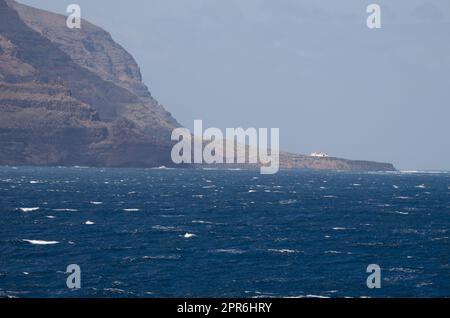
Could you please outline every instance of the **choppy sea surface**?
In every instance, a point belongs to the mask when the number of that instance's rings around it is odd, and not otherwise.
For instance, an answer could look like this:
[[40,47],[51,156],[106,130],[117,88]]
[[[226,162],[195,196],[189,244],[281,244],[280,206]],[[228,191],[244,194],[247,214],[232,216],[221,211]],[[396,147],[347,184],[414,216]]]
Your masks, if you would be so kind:
[[[1,167],[0,175],[0,296],[7,297],[425,297],[450,296],[450,174],[417,172],[400,173],[360,173],[293,171],[264,176],[255,171],[221,170],[185,170]],[[81,289],[68,290],[66,269],[69,264],[78,264],[81,269]],[[381,289],[369,289],[366,284],[368,264],[378,264],[381,268]]]

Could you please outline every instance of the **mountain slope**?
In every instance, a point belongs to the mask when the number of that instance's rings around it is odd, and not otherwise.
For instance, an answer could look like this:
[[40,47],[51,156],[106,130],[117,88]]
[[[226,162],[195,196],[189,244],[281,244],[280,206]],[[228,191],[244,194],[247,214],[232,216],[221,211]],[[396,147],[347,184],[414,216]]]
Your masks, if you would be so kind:
[[[152,166],[170,163],[170,131],[179,125],[150,95],[143,84],[139,85],[139,75],[129,80],[118,73],[123,79],[120,86],[113,79],[103,78],[93,70],[80,65],[58,45],[27,25],[18,12],[24,11],[35,18],[40,16],[47,22],[42,11],[0,0],[0,142],[1,146],[0,164],[82,165],[133,166],[137,165]],[[46,29],[68,29],[64,27],[49,25]],[[132,66],[136,64],[125,60],[126,64]],[[83,41],[74,41],[81,46]],[[108,38],[106,32],[100,35]]]
[[[75,165],[123,167],[173,166],[170,156],[172,145],[170,135],[173,129],[180,126],[174,118],[152,96],[142,80],[139,68],[131,55],[113,41],[109,33],[86,21],[82,22],[82,29],[67,29],[64,16],[26,6],[11,0],[0,0],[0,165]],[[299,168],[353,170],[395,170],[391,164],[357,161],[335,158],[316,158],[300,155],[281,153],[280,158],[281,168]]]

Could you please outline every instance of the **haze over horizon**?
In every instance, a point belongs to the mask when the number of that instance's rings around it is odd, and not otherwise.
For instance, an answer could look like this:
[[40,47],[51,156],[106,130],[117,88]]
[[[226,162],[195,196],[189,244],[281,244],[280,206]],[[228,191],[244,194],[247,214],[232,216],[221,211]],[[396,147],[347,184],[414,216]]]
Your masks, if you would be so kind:
[[[194,119],[202,119],[208,127],[280,127],[281,149],[302,154],[321,150],[337,157],[392,162],[399,169],[450,170],[450,149],[447,139],[450,133],[448,100],[450,96],[448,87],[450,66],[450,2],[445,0],[345,1],[338,3],[334,1],[206,0],[162,0],[117,2],[102,0],[78,0],[84,18],[106,30],[135,57],[150,91],[181,124],[192,129]],[[382,30],[369,30],[366,26],[366,6],[376,2],[382,6]],[[67,6],[76,1],[46,0],[20,0],[25,4],[63,14]]]

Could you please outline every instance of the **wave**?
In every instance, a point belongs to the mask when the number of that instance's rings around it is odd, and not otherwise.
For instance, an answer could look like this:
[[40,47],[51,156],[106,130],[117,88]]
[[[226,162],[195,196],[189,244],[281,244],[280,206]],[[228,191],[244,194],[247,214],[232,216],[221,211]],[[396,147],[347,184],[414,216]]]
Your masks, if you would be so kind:
[[283,298],[325,298],[323,299],[327,298],[331,298],[328,296],[317,295],[311,294],[306,294],[308,295],[292,296],[288,296]]
[[341,254],[344,252],[340,251],[330,250],[331,251],[326,251],[323,253],[328,254]]
[[37,207],[34,207],[30,208],[19,208],[22,212],[26,212],[25,213],[38,211],[41,208]]
[[36,240],[32,240],[24,239],[21,241],[27,242],[34,245],[52,245],[60,243],[59,241],[52,241]]
[[332,229],[336,231],[339,231],[350,230],[350,228],[340,227],[333,227]]
[[290,200],[285,200],[279,201],[279,204],[283,205],[287,205],[296,203],[298,201],[294,199],[288,199]]
[[151,168],[153,170],[173,170],[176,168],[169,168],[163,165],[164,166],[162,166]]
[[31,184],[41,184],[45,183],[45,182],[37,180],[32,180],[28,182]]
[[407,212],[395,211],[392,213],[403,215],[409,215],[409,213]]
[[286,249],[268,249],[269,252],[279,253],[284,254],[288,254],[299,253],[299,251],[298,250]]
[[234,254],[241,254],[245,253],[245,251],[238,249],[215,249],[217,250],[212,250],[213,253],[217,253]]
[[168,232],[169,231],[178,231],[180,230],[176,227],[172,226],[154,225],[156,226],[152,226],[152,229],[160,231]]
[[177,255],[166,255],[148,256],[143,256],[142,259],[159,260],[176,260],[181,259],[181,255],[175,254]]
[[403,170],[398,172],[405,174],[446,174],[450,173],[450,171],[432,170]]
[[193,220],[192,223],[203,224],[208,224],[210,225],[215,224],[213,222],[200,220]]

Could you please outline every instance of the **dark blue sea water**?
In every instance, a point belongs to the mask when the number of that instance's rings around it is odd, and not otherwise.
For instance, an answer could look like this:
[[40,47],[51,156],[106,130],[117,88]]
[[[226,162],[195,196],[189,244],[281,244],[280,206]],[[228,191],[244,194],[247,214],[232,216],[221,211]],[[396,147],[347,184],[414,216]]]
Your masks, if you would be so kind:
[[[450,296],[450,173],[357,173],[292,171],[264,177],[255,171],[165,170],[136,169],[25,168],[0,167],[0,296],[27,297],[314,297],[371,297],[384,296],[421,297]],[[77,263],[81,268],[81,289],[73,291],[66,287],[66,266]],[[380,289],[368,289],[366,284],[368,264],[378,264],[381,268],[382,285]]]

